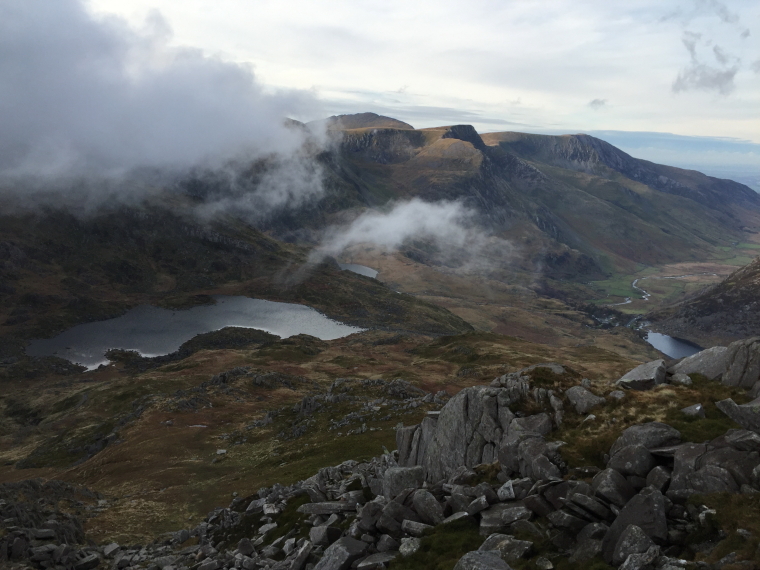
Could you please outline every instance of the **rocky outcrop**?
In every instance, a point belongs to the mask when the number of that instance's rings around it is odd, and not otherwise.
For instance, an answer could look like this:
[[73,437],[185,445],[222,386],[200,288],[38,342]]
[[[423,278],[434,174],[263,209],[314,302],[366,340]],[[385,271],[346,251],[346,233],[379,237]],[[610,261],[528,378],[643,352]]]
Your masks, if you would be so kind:
[[668,368],[668,373],[673,375],[678,374],[687,374],[698,373],[712,380],[719,379],[728,368],[727,347],[717,346],[699,352],[683,359],[676,364]]

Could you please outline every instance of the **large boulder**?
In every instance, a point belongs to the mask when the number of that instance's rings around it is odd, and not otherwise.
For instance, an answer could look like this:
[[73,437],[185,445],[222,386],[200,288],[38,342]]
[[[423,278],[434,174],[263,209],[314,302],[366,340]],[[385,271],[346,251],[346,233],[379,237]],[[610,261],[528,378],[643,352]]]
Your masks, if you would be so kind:
[[726,352],[727,368],[723,376],[722,381],[725,385],[742,387],[749,389],[760,379],[760,336],[734,342],[730,344]]
[[596,495],[611,504],[622,507],[635,495],[635,490],[625,477],[615,470],[609,468],[602,471],[595,476],[592,481],[592,488]]
[[755,399],[747,404],[737,405],[733,399],[729,398],[722,401],[716,402],[716,406],[731,419],[745,429],[756,433],[760,433],[760,398]]
[[643,390],[649,390],[655,386],[665,382],[666,374],[666,368],[664,364],[664,360],[660,359],[639,366],[628,372],[617,381],[618,385],[626,389]]
[[362,557],[365,553],[368,547],[367,543],[347,536],[338,540],[326,549],[323,556],[316,566],[314,570],[348,570],[354,561]]
[[383,495],[391,500],[404,490],[409,488],[416,489],[421,487],[424,480],[424,471],[420,466],[414,467],[393,467],[386,470],[383,480]]
[[646,478],[648,474],[657,464],[654,457],[645,446],[638,444],[621,447],[612,457],[608,463],[608,467],[616,470],[625,476],[634,476]]
[[423,488],[414,493],[413,500],[413,506],[415,510],[424,523],[431,525],[438,525],[444,520],[444,512],[442,507],[431,493]]
[[641,528],[635,525],[630,525],[625,528],[620,536],[613,552],[612,562],[614,566],[620,566],[632,554],[642,554],[648,551],[654,544],[650,537],[647,536]]
[[525,557],[532,549],[533,543],[529,541],[520,540],[508,535],[498,533],[494,533],[487,537],[479,549],[479,551],[498,551],[502,559],[508,562],[513,562]]
[[636,525],[653,541],[661,544],[666,542],[668,537],[668,530],[666,518],[666,499],[660,492],[650,488],[645,488],[642,492],[632,498],[625,506],[610,527],[605,536],[602,543],[602,553],[607,564],[612,562],[615,549],[625,529],[630,525]]
[[582,386],[574,386],[566,391],[565,395],[570,401],[577,413],[581,414],[585,414],[595,407],[603,404],[607,401],[604,398],[597,396]]
[[650,450],[655,448],[673,445],[680,443],[681,439],[681,435],[679,431],[669,425],[658,422],[651,422],[632,426],[626,429],[623,433],[616,441],[611,448],[610,455],[614,456],[621,448],[638,444]]
[[713,381],[722,376],[728,367],[727,348],[720,346],[715,346],[692,355],[683,359],[673,366],[667,369],[669,374],[687,374],[697,373],[702,375]]

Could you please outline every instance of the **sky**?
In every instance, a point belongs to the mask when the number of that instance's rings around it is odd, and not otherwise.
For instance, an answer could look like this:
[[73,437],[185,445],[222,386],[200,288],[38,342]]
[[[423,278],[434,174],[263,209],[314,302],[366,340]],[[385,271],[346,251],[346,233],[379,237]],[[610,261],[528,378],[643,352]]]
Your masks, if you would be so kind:
[[[48,75],[59,76],[70,59],[87,70],[96,111],[113,123],[120,116],[126,132],[135,121],[135,138],[118,145],[100,145],[97,129],[75,134],[93,156],[103,148],[136,152],[135,163],[157,156],[165,161],[178,160],[178,155],[206,156],[211,146],[230,134],[232,143],[245,139],[245,131],[258,130],[267,133],[256,144],[289,144],[275,123],[281,113],[305,121],[336,114],[370,111],[404,120],[419,128],[459,123],[473,124],[480,132],[511,130],[556,134],[582,132],[597,135],[638,157],[760,182],[760,4],[755,0],[697,0],[613,2],[594,0],[496,0],[446,1],[288,0],[82,0],[87,15],[75,14],[78,0],[61,0],[62,15],[52,16],[21,0],[9,0],[4,9],[24,11],[29,23],[25,40],[6,47],[8,59],[49,47],[61,60],[30,68],[40,73],[24,87],[40,102],[32,114],[6,113],[27,133],[31,115],[54,114],[60,105],[57,85],[45,86]],[[158,137],[153,148],[137,148],[138,134],[157,130],[176,115],[210,107],[218,129],[201,120],[167,142]],[[74,36],[54,46],[68,28],[89,42],[87,54]],[[93,109],[72,106],[63,114],[75,118]],[[108,66],[120,68],[121,77],[115,83],[106,77]],[[65,78],[59,78],[71,100],[80,96]],[[29,61],[10,61],[18,69],[29,69]],[[102,47],[110,59],[89,53]],[[184,98],[180,106],[171,102],[178,92]],[[16,95],[27,104],[28,94],[20,90]],[[118,107],[128,107],[132,111],[119,115]]]
[[404,120],[419,128],[455,123],[471,123],[481,132],[508,130],[555,133],[620,131],[702,137],[697,145],[671,137],[614,137],[632,142],[625,148],[644,158],[667,157],[673,164],[760,173],[760,3],[753,0],[709,0],[609,2],[604,0],[570,0],[369,1],[171,0],[91,0],[90,7],[97,12],[119,14],[138,26],[151,11],[159,11],[171,28],[176,45],[190,45],[225,59],[251,64],[258,79],[269,87],[308,90],[316,95],[323,115],[371,111]]

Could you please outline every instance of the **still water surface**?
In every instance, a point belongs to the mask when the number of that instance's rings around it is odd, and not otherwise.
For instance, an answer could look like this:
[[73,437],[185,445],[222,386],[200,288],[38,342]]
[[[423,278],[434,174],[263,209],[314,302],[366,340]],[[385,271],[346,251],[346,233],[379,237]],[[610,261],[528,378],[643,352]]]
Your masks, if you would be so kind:
[[170,310],[145,305],[136,307],[120,317],[108,320],[77,325],[53,338],[32,341],[27,348],[27,354],[34,356],[58,356],[91,369],[108,362],[104,355],[106,351],[113,348],[138,351],[143,356],[150,357],[168,354],[175,351],[185,342],[197,335],[230,326],[260,329],[284,338],[303,333],[328,341],[365,330],[334,321],[312,308],[303,305],[275,302],[239,296],[213,296],[217,304],[200,306],[185,310]]
[[645,340],[655,348],[661,352],[672,358],[682,358],[699,352],[703,349],[697,345],[683,340],[659,333],[652,332],[648,332]]
[[373,278],[376,278],[378,271],[371,268],[367,266],[356,264],[351,264],[339,263],[340,269],[351,271],[358,274]]

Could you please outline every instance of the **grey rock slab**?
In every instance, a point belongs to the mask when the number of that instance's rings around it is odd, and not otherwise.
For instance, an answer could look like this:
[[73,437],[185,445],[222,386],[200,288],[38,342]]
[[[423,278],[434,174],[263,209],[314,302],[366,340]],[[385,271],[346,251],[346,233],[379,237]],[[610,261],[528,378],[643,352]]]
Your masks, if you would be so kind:
[[625,506],[612,524],[604,537],[602,546],[604,559],[609,564],[612,560],[613,554],[622,533],[630,525],[636,525],[652,540],[659,543],[664,543],[668,537],[668,531],[665,511],[666,499],[661,493],[653,489],[647,488],[630,500]]
[[103,548],[103,553],[107,558],[111,558],[120,548],[118,544],[114,542],[109,544],[104,547]]
[[467,519],[471,518],[471,515],[465,511],[458,511],[445,518],[441,524],[447,524],[451,522],[455,522],[459,520]]
[[760,435],[754,432],[748,430],[732,429],[727,431],[724,435],[717,438],[709,443],[714,447],[730,447],[737,450],[750,452],[755,451],[760,452]]
[[384,570],[387,566],[387,564],[394,560],[398,556],[399,552],[392,552],[388,551],[386,552],[380,552],[373,554],[362,560],[356,565],[357,570]]
[[681,412],[687,416],[691,417],[704,418],[705,416],[705,412],[704,408],[700,402],[696,404],[692,405],[685,408],[681,409]]
[[639,444],[635,444],[619,448],[609,461],[607,467],[615,470],[626,476],[634,475],[640,477],[646,477],[649,472],[655,467],[657,463],[654,457],[647,448]]
[[692,386],[693,382],[689,376],[685,374],[681,373],[675,373],[670,379],[671,384],[685,386]]
[[646,553],[636,554],[631,554],[619,568],[618,570],[645,570],[652,567],[651,566],[658,558],[660,554],[660,549],[656,545],[649,548]]
[[665,493],[670,482],[671,478],[671,471],[667,467],[661,466],[657,466],[651,470],[647,476],[646,481],[647,486],[651,486],[661,492]]
[[549,434],[552,430],[552,424],[550,416],[545,413],[540,413],[525,417],[513,419],[509,427],[509,432],[518,431],[538,434],[544,436]]
[[733,399],[729,398],[715,403],[716,407],[744,429],[752,431],[756,433],[760,433],[760,397],[746,404],[741,405],[737,405]]
[[620,536],[613,552],[612,561],[613,565],[618,566],[624,562],[632,554],[638,554],[645,553],[654,543],[644,532],[641,528],[635,525],[630,525],[625,528]]
[[457,563],[454,567],[454,570],[513,570],[500,556],[498,552],[492,551],[473,551],[464,555]]
[[306,540],[298,550],[290,566],[290,570],[302,570],[306,564],[307,561],[313,549],[313,544]]
[[532,495],[524,498],[523,500],[523,504],[538,516],[546,516],[555,510],[552,504],[543,497],[539,495]]
[[577,538],[578,542],[588,539],[595,539],[599,540],[603,539],[609,527],[602,523],[598,523],[590,523],[578,533]]
[[399,553],[403,556],[409,556],[413,554],[418,551],[421,545],[421,540],[418,538],[404,538],[401,540],[401,544],[399,548]]
[[497,496],[500,501],[506,501],[515,499],[515,493],[512,482],[513,481],[509,480],[500,487],[497,492]]
[[394,538],[386,534],[382,534],[379,538],[376,544],[376,547],[379,552],[394,551],[398,551],[400,546],[400,542],[396,541]]
[[488,501],[485,496],[480,496],[475,499],[467,506],[466,511],[471,515],[476,514],[484,510],[489,508],[490,505]]
[[562,510],[551,512],[546,518],[556,527],[570,531],[573,535],[579,533],[589,522]]
[[346,570],[351,567],[352,563],[363,556],[367,549],[368,545],[364,542],[347,536],[339,539],[325,550],[323,556],[317,564],[314,570]]
[[506,526],[510,525],[519,520],[528,520],[533,516],[533,512],[523,506],[518,506],[514,507],[510,507],[506,508],[501,511],[501,521]]
[[533,547],[533,543],[529,541],[520,540],[508,535],[498,533],[494,533],[486,538],[478,550],[483,551],[499,551],[501,558],[508,562],[513,562],[526,557]]
[[686,375],[694,373],[699,373],[711,380],[719,378],[726,370],[728,366],[727,351],[727,347],[718,346],[706,349],[683,359],[672,367],[668,368],[668,372],[673,375],[680,374]]
[[434,496],[427,490],[421,489],[414,492],[412,504],[415,510],[424,523],[431,525],[436,525],[441,523],[444,519],[442,506],[438,502]]
[[565,392],[565,396],[569,399],[574,408],[578,414],[585,414],[595,407],[603,404],[607,401],[603,398],[597,396],[582,386],[573,386]]
[[631,370],[624,375],[617,381],[617,385],[626,389],[643,390],[648,390],[656,386],[665,382],[666,370],[663,359],[659,359],[639,366]]
[[602,541],[598,539],[587,538],[578,540],[578,544],[569,558],[569,562],[576,564],[586,562],[600,554],[601,550]]
[[309,530],[309,538],[314,545],[325,547],[329,546],[341,537],[342,533],[341,529],[330,526],[317,526]]
[[100,563],[100,559],[98,555],[94,553],[86,556],[74,564],[74,570],[92,570],[98,567]]
[[425,531],[433,528],[433,526],[422,523],[409,520],[404,520],[401,525],[402,530],[407,533],[415,537],[421,537]]
[[750,389],[760,378],[760,337],[755,337],[731,343],[726,349],[727,368],[722,378],[722,383],[729,386],[735,386]]
[[238,543],[237,547],[237,551],[245,556],[249,556],[256,551],[250,539],[243,537]]
[[421,487],[424,481],[425,473],[421,466],[413,467],[392,467],[386,470],[383,479],[383,495],[389,499],[393,499],[404,490],[410,488],[416,489]]
[[570,503],[576,505],[586,512],[600,519],[605,520],[611,516],[610,510],[599,501],[587,495],[580,493],[574,493],[568,499]]
[[707,465],[687,477],[688,487],[700,493],[720,493],[722,492],[735,493],[739,492],[739,486],[729,471],[715,465]]
[[331,502],[311,503],[305,503],[297,508],[297,512],[310,515],[326,515],[339,513],[356,510],[356,505],[348,502],[336,501]]
[[649,449],[664,447],[678,444],[681,440],[681,435],[679,431],[672,427],[666,424],[658,422],[649,422],[647,423],[634,425],[626,429],[613,445],[610,450],[610,455],[614,456],[620,448],[627,446],[639,444]]
[[602,471],[595,476],[592,481],[592,488],[597,496],[612,504],[622,508],[635,494],[635,490],[622,474],[613,469],[608,468]]

